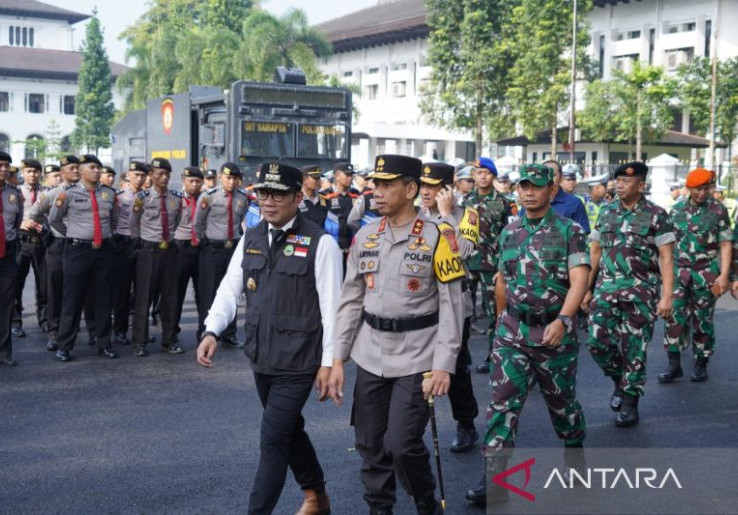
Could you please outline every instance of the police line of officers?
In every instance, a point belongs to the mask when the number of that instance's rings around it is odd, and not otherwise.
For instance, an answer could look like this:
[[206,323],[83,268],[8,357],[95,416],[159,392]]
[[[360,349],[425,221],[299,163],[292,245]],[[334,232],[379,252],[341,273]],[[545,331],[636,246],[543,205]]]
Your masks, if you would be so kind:
[[[162,351],[184,353],[176,341],[187,282],[194,282],[198,312],[198,362],[211,367],[217,339],[229,346],[244,347],[252,363],[265,413],[262,422],[262,453],[248,512],[271,513],[280,495],[287,467],[292,468],[306,495],[300,513],[326,513],[329,507],[323,476],[300,414],[314,382],[322,399],[343,400],[343,362],[350,358],[358,365],[352,419],[363,463],[362,476],[371,513],[392,513],[396,479],[415,499],[418,513],[440,513],[428,451],[421,439],[429,417],[424,401],[431,395],[449,395],[458,430],[451,451],[470,451],[479,437],[474,425],[478,409],[471,386],[468,344],[476,284],[481,285],[482,301],[490,328],[489,369],[493,387],[484,444],[489,470],[466,497],[477,504],[486,504],[490,475],[505,469],[532,377],[537,379],[557,433],[569,451],[566,462],[574,467],[583,465],[584,415],[576,399],[577,311],[589,311],[589,350],[615,386],[610,402],[621,428],[638,423],[637,405],[645,384],[646,349],[657,313],[668,323],[665,339],[670,365],[658,380],[667,384],[682,375],[678,355],[692,343],[696,357],[693,381],[707,380],[706,363],[714,348],[713,316],[715,299],[730,288],[738,293],[738,264],[731,265],[731,231],[726,209],[711,197],[715,174],[695,169],[687,180],[692,196],[673,207],[672,216],[643,197],[647,167],[641,163],[624,164],[615,171],[616,200],[604,205],[600,196],[594,218],[587,202],[563,191],[561,167],[553,162],[521,168],[515,196],[498,191],[501,179],[491,159],[478,158],[471,174],[441,163],[426,163],[404,156],[378,156],[372,174],[374,189],[353,190],[353,168],[345,162],[334,167],[335,186],[318,191],[322,171],[315,166],[298,170],[281,163],[264,163],[250,195],[261,210],[242,236],[242,223],[250,206],[249,193],[239,187],[239,166],[226,162],[219,172],[220,185],[202,192],[203,172],[191,166],[183,171],[183,191],[167,189],[172,170],[165,159],[129,163],[126,188],[117,191],[101,183],[104,168],[94,155],[66,156],[57,171],[62,183],[45,191],[39,186],[40,163],[24,161],[22,191],[9,184],[10,156],[0,153],[0,288],[2,292],[1,363],[12,366],[11,328],[15,299],[30,266],[36,275],[38,324],[51,335],[47,347],[61,361],[70,361],[83,309],[101,356],[116,358],[112,342],[126,344],[131,297],[135,298],[132,334],[135,356],[147,355],[150,308],[159,309],[162,328]],[[246,294],[246,345],[235,339],[235,313],[242,294]],[[689,320],[694,321],[694,339],[689,333]]]

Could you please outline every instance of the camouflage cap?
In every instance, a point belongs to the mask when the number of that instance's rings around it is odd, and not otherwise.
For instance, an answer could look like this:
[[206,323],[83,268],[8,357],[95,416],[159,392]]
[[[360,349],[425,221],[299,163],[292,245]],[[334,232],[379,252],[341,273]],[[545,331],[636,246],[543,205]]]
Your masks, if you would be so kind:
[[522,166],[519,172],[520,176],[519,183],[521,184],[524,182],[528,181],[537,186],[545,186],[553,183],[553,171],[552,169],[541,164],[528,164]]

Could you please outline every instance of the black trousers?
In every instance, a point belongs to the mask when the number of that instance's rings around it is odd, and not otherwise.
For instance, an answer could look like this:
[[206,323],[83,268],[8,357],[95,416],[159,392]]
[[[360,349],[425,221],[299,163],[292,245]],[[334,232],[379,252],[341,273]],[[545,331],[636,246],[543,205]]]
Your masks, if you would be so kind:
[[272,514],[284,487],[288,466],[292,471],[295,479],[302,489],[323,490],[325,481],[323,472],[311,441],[304,429],[304,419],[301,412],[312,390],[316,374],[267,375],[254,372],[257,391],[264,410],[262,418],[260,434],[260,457],[250,497],[248,514]]
[[448,394],[454,420],[458,422],[460,426],[467,428],[473,427],[473,422],[478,414],[478,406],[477,401],[474,395],[471,375],[469,369],[472,361],[468,346],[468,342],[470,337],[470,327],[471,317],[464,319],[461,347],[457,360],[455,374],[451,375],[450,382],[450,386]]
[[92,302],[95,318],[95,328],[94,335],[100,348],[110,347],[112,325],[110,315],[110,289],[112,284],[113,244],[105,241],[100,249],[94,249],[86,244],[77,245],[68,240],[63,253],[63,270],[64,274],[61,312],[57,340],[59,349],[69,351],[74,347],[85,302]]
[[[217,290],[226,272],[235,247],[229,249],[210,246],[206,246],[200,250],[199,263],[199,286],[200,296],[199,322],[198,333],[204,331],[204,322],[207,316],[209,310],[216,296]],[[236,316],[234,319],[223,332],[221,337],[226,338],[235,337],[237,330]]]
[[23,303],[22,299],[25,286],[26,278],[32,268],[34,274],[37,322],[39,326],[47,322],[46,306],[47,302],[46,271],[45,260],[46,248],[42,243],[20,242],[20,249],[18,257],[18,273],[16,281],[16,289],[15,293],[16,299],[13,317],[13,326],[19,328],[23,326],[22,321]]
[[[178,291],[177,312],[176,316],[177,324],[177,335],[182,331],[180,326],[184,300],[186,296],[188,284],[192,281],[195,294],[195,302],[197,309],[198,317],[201,310],[200,305],[199,282],[199,247],[192,247],[189,240],[175,240],[178,251],[177,256],[177,271]],[[197,336],[198,341],[201,330],[198,329]]]
[[141,247],[137,259],[135,273],[135,286],[136,294],[135,298],[132,337],[133,345],[146,345],[149,337],[149,308],[157,291],[161,297],[161,311],[162,345],[166,348],[173,343],[176,336],[177,318],[177,281],[176,270],[177,250],[172,243],[167,249],[161,249],[157,247]]
[[15,298],[16,279],[18,270],[17,257],[18,247],[16,241],[6,242],[6,253],[4,257],[0,259],[0,358],[12,358],[12,344],[11,327]]
[[412,496],[423,496],[435,492],[435,480],[431,469],[430,454],[422,438],[429,419],[429,411],[422,392],[422,374],[391,378],[376,376],[357,366],[352,421],[355,431],[356,447],[363,459],[361,474],[365,489],[364,499],[368,502],[388,506],[395,505],[396,477],[405,491]]
[[127,334],[129,328],[129,324],[131,303],[131,294],[133,285],[136,259],[134,252],[134,247],[132,239],[118,236],[116,239],[116,247],[114,251],[114,277],[113,281],[114,287],[113,302],[114,330],[115,334]]
[[[63,300],[64,266],[64,257],[65,239],[53,237],[47,247],[46,252],[47,318],[49,327],[49,339],[56,341],[58,333]],[[86,328],[91,339],[95,334],[95,325],[94,304],[92,296],[92,292],[90,288],[84,304],[84,315]]]

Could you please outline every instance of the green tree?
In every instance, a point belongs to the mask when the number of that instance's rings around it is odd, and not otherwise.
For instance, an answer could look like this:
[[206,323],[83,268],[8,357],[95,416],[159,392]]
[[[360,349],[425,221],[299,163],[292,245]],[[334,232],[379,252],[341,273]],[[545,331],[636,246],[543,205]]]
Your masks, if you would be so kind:
[[677,90],[675,79],[666,76],[662,67],[642,66],[639,61],[635,61],[633,69],[630,73],[615,71],[612,81],[595,81],[587,86],[585,97],[585,107],[579,116],[580,125],[585,135],[595,141],[624,141],[631,145],[635,144],[635,160],[642,160],[642,143],[656,141],[663,136],[673,123],[673,117],[670,104]]
[[[712,72],[710,58],[695,57],[691,62],[680,66],[677,75],[680,86],[677,94],[680,104],[690,115],[690,119],[698,133],[710,135],[711,130],[710,123]],[[715,104],[715,130],[717,138],[729,144],[736,138],[736,124],[738,120],[738,58],[732,58],[724,61],[719,61],[717,66]]]
[[72,139],[74,146],[96,152],[101,148],[106,148],[110,146],[109,136],[115,111],[112,99],[112,87],[113,83],[107,54],[104,47],[102,31],[96,9],[86,29],[86,37],[81,49],[83,56],[78,78],[78,91],[75,102],[76,119]]
[[[507,95],[515,121],[527,137],[532,139],[543,130],[550,129],[552,138],[552,156],[556,157],[557,134],[556,130],[560,113],[568,108],[571,82],[572,28],[573,2],[557,0],[523,0],[512,9],[513,28],[512,46],[514,53],[514,64],[511,69]],[[592,0],[578,0],[577,15],[577,67],[580,72],[578,76],[584,75],[587,63],[586,48],[590,40],[587,17],[592,7]]]
[[472,130],[475,136],[477,154],[482,151],[483,134],[486,129],[491,137],[502,136],[510,127],[505,98],[513,52],[509,39],[509,31],[513,22],[511,16],[512,9],[521,0],[427,0],[427,22],[430,28],[428,61],[431,67],[430,79],[421,89],[423,96],[420,107],[433,123],[450,128]]

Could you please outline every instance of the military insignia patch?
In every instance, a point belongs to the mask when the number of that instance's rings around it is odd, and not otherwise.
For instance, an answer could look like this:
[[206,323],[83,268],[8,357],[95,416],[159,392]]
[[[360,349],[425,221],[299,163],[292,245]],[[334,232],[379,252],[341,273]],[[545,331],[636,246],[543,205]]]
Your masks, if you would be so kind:
[[363,246],[364,248],[371,249],[376,247],[380,245],[379,244],[375,242],[371,241],[368,241],[363,244]]
[[369,261],[367,267],[368,265],[369,270],[374,269],[375,263],[373,261]]
[[416,220],[410,233],[414,236],[421,236],[424,225],[424,221],[422,220]]
[[425,266],[413,263],[413,264],[406,263],[406,267],[414,273],[418,273],[425,270],[426,268]]
[[262,254],[262,251],[258,249],[254,249],[248,248],[249,249],[245,249],[245,253],[249,254],[260,255]]
[[287,245],[283,250],[283,254],[288,257],[293,255],[295,251],[293,245]]
[[420,290],[421,286],[421,284],[420,280],[416,278],[413,278],[407,281],[407,290],[412,292],[416,292]]
[[365,274],[365,283],[368,290],[374,290],[375,286],[375,282],[374,275],[372,274]]
[[384,216],[380,222],[377,232],[377,233],[381,234],[382,233],[386,230],[386,216],[385,218]]
[[455,236],[455,231],[450,227],[442,230],[442,236],[448,241],[451,251],[455,253],[459,253],[459,248]]
[[297,257],[301,257],[303,258],[307,257],[308,253],[308,248],[306,247],[297,246],[294,250],[294,255]]
[[469,209],[466,210],[466,211],[468,218],[469,223],[475,226],[478,222],[478,217],[477,212]]
[[134,202],[133,209],[136,212],[140,212],[143,205],[143,201],[142,200],[137,198]]
[[635,172],[634,168],[630,167],[627,167],[625,171],[625,174],[629,176],[633,176],[635,173]]
[[374,241],[373,240],[378,240],[380,236],[378,234],[374,233],[373,233],[369,235],[368,234],[367,239]]
[[360,269],[363,270],[366,268],[366,262],[361,262],[360,265]]
[[15,203],[17,199],[16,195],[11,194],[8,199],[9,202],[11,203]]
[[309,246],[311,242],[311,237],[294,234],[289,234],[286,238],[286,243]]
[[253,277],[249,277],[247,281],[247,285],[246,285],[248,290],[254,292],[252,291],[256,291],[256,283]]
[[67,196],[65,192],[61,192],[57,197],[55,204],[57,208],[61,208],[64,204],[66,200]]
[[435,274],[438,280],[443,283],[447,283],[462,278],[466,275],[458,249],[458,245],[456,241],[453,227],[446,223],[442,223],[438,226],[441,233],[433,258],[433,265]]
[[109,200],[109,196],[107,192],[103,191],[101,195],[102,200],[108,201]]

